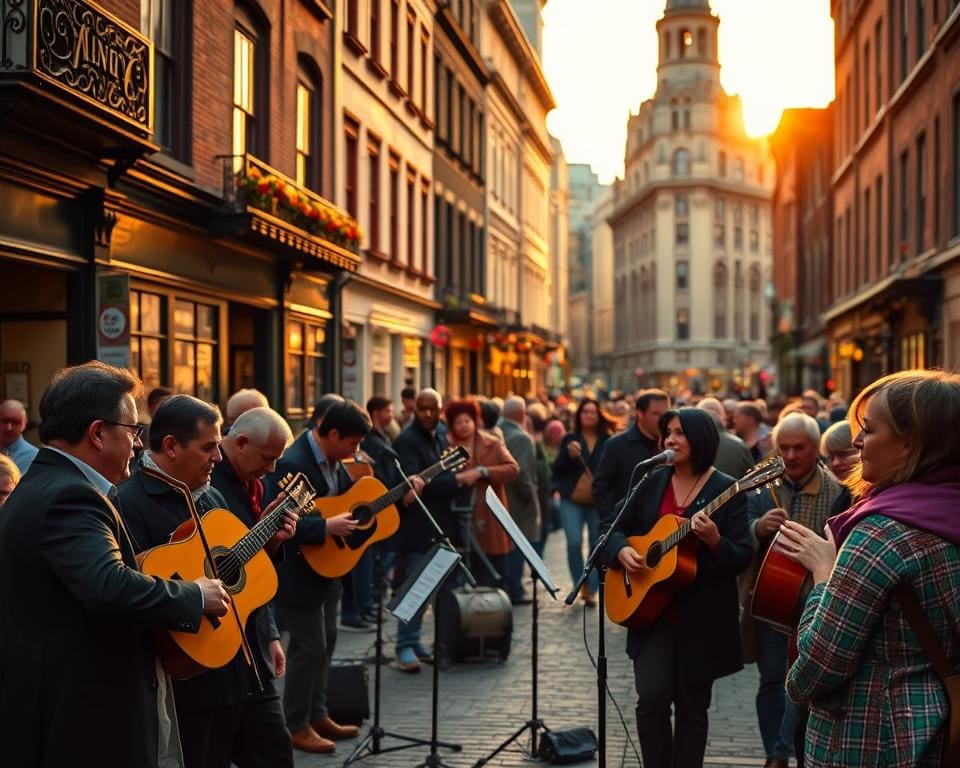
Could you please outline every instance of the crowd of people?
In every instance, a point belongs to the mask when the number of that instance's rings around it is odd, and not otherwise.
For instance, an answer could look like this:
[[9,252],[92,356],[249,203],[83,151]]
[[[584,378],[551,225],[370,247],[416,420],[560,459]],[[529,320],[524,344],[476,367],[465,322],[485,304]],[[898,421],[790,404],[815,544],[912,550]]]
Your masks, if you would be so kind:
[[[58,371],[39,402],[39,449],[25,439],[27,412],[15,399],[0,404],[0,736],[16,766],[67,764],[88,753],[104,764],[174,767],[293,766],[293,749],[326,754],[359,729],[333,721],[328,708],[329,673],[339,630],[373,631],[377,590],[395,589],[417,568],[436,535],[417,505],[421,500],[452,543],[465,554],[480,584],[503,589],[514,605],[529,604],[524,561],[483,500],[491,488],[538,553],[552,534],[565,537],[570,584],[576,582],[599,538],[620,517],[600,557],[608,568],[638,576],[653,567],[630,541],[670,515],[690,524],[696,574],[652,621],[629,628],[626,650],[635,672],[637,730],[645,767],[683,768],[703,765],[713,681],[757,663],[757,721],[767,768],[786,768],[791,758],[807,766],[941,766],[949,714],[948,696],[903,604],[915,600],[952,665],[960,659],[960,517],[960,432],[960,375],[904,370],[866,386],[850,406],[812,391],[789,403],[674,395],[658,388],[598,397],[445,398],[433,388],[402,390],[399,409],[385,392],[361,406],[332,393],[319,398],[307,423],[295,431],[258,390],[236,391],[223,407],[160,387],[148,393],[130,372],[94,362]],[[170,675],[158,638],[230,620],[232,585],[213,577],[157,579],[138,570],[143,553],[166,544],[192,519],[214,509],[228,509],[248,529],[276,510],[281,520],[262,548],[279,584],[274,598],[250,613],[243,628],[249,641],[226,665],[190,676]],[[325,517],[284,512],[284,478],[301,472],[319,497],[339,497],[365,475],[402,490],[397,534],[366,549],[350,572],[338,579],[320,575],[305,555],[310,547],[353,535],[360,522],[348,511]],[[813,586],[792,636],[750,616],[749,605],[759,566],[771,546],[808,569]],[[435,661],[420,615],[396,625],[393,667],[407,674]],[[774,455],[782,457],[784,473],[778,484],[734,497],[708,515],[705,509],[758,463]],[[642,489],[625,503],[640,464],[666,448],[671,461],[646,473]],[[453,447],[466,452],[466,464],[428,480],[427,471]],[[596,569],[578,594],[585,608],[597,606]]]

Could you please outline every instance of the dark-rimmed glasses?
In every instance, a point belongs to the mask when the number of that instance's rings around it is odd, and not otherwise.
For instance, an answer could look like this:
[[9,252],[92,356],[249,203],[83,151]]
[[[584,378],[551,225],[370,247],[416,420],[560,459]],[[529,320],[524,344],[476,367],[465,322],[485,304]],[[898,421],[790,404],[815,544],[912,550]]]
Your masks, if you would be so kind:
[[127,430],[132,434],[134,441],[140,439],[144,433],[145,427],[143,424],[128,424],[110,420],[102,419],[103,423],[121,427]]

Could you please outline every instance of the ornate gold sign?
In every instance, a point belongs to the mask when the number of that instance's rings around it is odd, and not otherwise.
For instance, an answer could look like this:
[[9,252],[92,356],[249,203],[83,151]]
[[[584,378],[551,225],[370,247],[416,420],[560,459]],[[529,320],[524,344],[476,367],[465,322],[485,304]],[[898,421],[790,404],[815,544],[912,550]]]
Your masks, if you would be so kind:
[[34,22],[36,31],[35,46],[35,70],[71,92],[148,132],[152,132],[153,119],[151,93],[152,69],[152,46],[148,40],[92,3],[78,0],[36,0]]

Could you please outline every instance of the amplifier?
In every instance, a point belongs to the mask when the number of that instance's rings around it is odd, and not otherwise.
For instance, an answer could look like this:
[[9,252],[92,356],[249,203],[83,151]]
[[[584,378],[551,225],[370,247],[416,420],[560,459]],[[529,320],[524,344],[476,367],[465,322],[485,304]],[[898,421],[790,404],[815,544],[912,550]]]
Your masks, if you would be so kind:
[[327,690],[327,703],[329,716],[338,724],[361,725],[364,720],[370,717],[369,691],[367,670],[363,662],[344,660],[340,661],[334,660],[331,665]]

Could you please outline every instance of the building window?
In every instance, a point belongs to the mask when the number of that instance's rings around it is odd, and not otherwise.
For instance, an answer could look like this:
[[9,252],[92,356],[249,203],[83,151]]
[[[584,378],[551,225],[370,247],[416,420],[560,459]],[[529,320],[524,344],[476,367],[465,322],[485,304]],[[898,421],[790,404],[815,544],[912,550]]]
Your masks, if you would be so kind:
[[234,155],[243,155],[249,152],[254,153],[256,149],[255,79],[256,65],[256,40],[249,31],[237,27],[234,31],[234,81],[232,149]]
[[690,110],[686,109],[683,112],[683,129],[689,131],[691,127],[691,119]]
[[298,69],[296,130],[296,184],[320,192],[322,177],[321,168],[322,120],[320,112],[321,93],[319,76],[312,64],[301,60]]
[[428,66],[429,36],[422,28],[421,39],[420,59],[421,101],[421,108],[423,117],[427,117],[428,109],[427,101],[429,92],[428,85]]
[[683,148],[679,148],[674,154],[673,173],[677,176],[684,176],[688,175],[690,171],[689,164],[689,151]]
[[688,49],[693,45],[694,39],[693,33],[690,30],[684,29],[679,32],[679,40],[680,44],[679,49],[680,58],[687,58]]
[[759,234],[757,230],[750,230],[749,235],[749,249],[751,253],[759,253]]
[[430,275],[429,262],[429,235],[430,231],[429,224],[429,201],[430,185],[428,180],[422,178],[421,183],[421,245],[421,272],[425,275]]
[[723,222],[725,218],[725,199],[721,197],[715,198],[714,211],[714,218],[718,221]]
[[706,33],[705,29],[701,27],[697,32],[697,51],[700,56],[705,58],[707,56]]
[[743,230],[741,226],[734,226],[734,249],[738,251],[743,251]]
[[407,82],[408,96],[412,104],[415,103],[414,93],[415,85],[415,40],[416,16],[408,13],[407,18]]
[[287,408],[290,412],[306,412],[320,397],[326,391],[324,375],[326,332],[323,326],[307,321],[293,319],[287,322],[287,368],[286,372]]
[[684,261],[678,261],[676,264],[676,288],[679,290],[687,290],[689,287],[689,279],[688,262]]
[[743,157],[737,156],[734,161],[734,180],[741,182],[744,180],[744,161]]
[[927,47],[925,36],[926,35],[925,6],[925,0],[916,0],[916,44],[915,59],[919,60],[925,51]]
[[[863,210],[864,219],[863,226],[863,231],[864,235],[863,239],[864,269],[864,282],[869,281],[870,277],[869,272],[869,259],[872,252],[870,240],[871,238],[871,190],[869,187],[864,191]],[[858,259],[858,264],[862,260]]]
[[359,38],[359,7],[358,9],[359,0],[346,0],[346,31],[355,38]]
[[881,174],[876,180],[875,189],[875,204],[876,208],[875,223],[876,230],[875,245],[875,257],[876,275],[878,279],[883,273],[883,252],[882,245],[883,223],[882,212],[883,214],[882,199],[883,178]]
[[173,355],[174,359],[173,388],[179,392],[193,395],[202,400],[209,402],[216,400],[218,391],[217,380],[218,307],[177,298],[174,302],[174,336]]
[[899,168],[900,176],[899,183],[900,201],[899,199],[900,209],[899,223],[900,241],[900,260],[906,259],[906,255],[909,233],[909,214],[908,191],[908,164],[909,162],[908,151],[904,150],[900,156]]
[[686,217],[688,214],[688,199],[686,195],[678,194],[675,199],[675,213],[677,217]]
[[344,123],[345,147],[345,201],[347,210],[351,216],[356,217],[358,213],[358,204],[359,124],[349,116],[345,116]]
[[679,114],[678,110],[674,109],[671,113],[671,127],[673,131],[679,131]]
[[864,111],[863,115],[865,128],[869,126],[871,121],[871,114],[870,105],[871,95],[870,91],[871,87],[870,69],[872,61],[870,47],[870,42],[868,39],[864,46],[863,61],[863,68],[864,70],[862,79],[863,85],[864,107]]
[[926,140],[925,133],[921,133],[917,139],[916,178],[915,186],[916,194],[915,236],[916,248],[916,253],[920,255],[924,250],[925,240],[924,236],[926,205]]
[[953,195],[953,236],[960,236],[960,93],[954,96],[952,105],[953,129],[952,187]]
[[369,181],[368,234],[369,250],[380,254],[380,188],[380,152],[381,148],[380,141],[368,134],[368,141],[367,145]]
[[374,63],[380,64],[381,49],[380,44],[380,18],[381,4],[382,0],[371,0],[370,5],[370,57]]
[[883,48],[882,19],[876,22],[874,36],[875,60],[874,65],[875,85],[877,112],[883,107],[884,99],[882,88],[883,58]]
[[417,224],[416,207],[416,172],[408,168],[406,179],[407,189],[406,199],[407,213],[407,223],[406,262],[409,268],[414,269],[417,263],[416,254],[416,228]]
[[721,223],[716,223],[713,228],[714,234],[714,245],[722,248],[726,246],[725,236],[725,225]]
[[720,151],[718,155],[718,173],[721,178],[725,178],[727,174],[727,156],[725,151]]
[[166,374],[167,304],[166,297],[158,294],[142,291],[130,290],[131,370],[141,378],[146,391],[164,384],[167,379]]
[[689,310],[685,308],[677,309],[676,320],[676,336],[677,340],[689,340]]
[[395,84],[399,84],[399,55],[400,33],[400,0],[391,0],[391,28],[390,55],[391,79]]
[[754,228],[758,227],[759,223],[759,206],[754,203],[749,206],[748,210],[749,222],[750,226]]
[[685,246],[689,245],[689,224],[685,222],[676,223],[676,238],[675,242],[677,246]]
[[750,308],[749,325],[749,337],[751,341],[759,341],[760,337],[760,314],[761,300],[760,271],[758,267],[754,266],[750,268],[749,285],[749,295]]
[[900,18],[899,54],[900,72],[900,82],[906,79],[908,72],[908,37],[909,33],[908,26],[908,11],[907,6],[908,0],[900,0],[900,8],[899,12]]
[[393,262],[400,263],[399,252],[399,208],[400,186],[400,160],[399,156],[391,152],[389,160],[390,188],[390,212],[389,216],[390,240],[390,257]]
[[190,124],[191,102],[189,96],[190,91],[191,63],[189,34],[193,26],[189,17],[191,4],[166,0],[141,0],[141,31],[153,41],[155,53],[154,60],[154,129],[153,140],[168,154],[184,162],[189,162],[188,132]]
[[721,339],[727,337],[727,293],[728,289],[727,280],[727,270],[724,264],[718,262],[715,267],[713,278],[715,303],[714,314],[714,338]]

